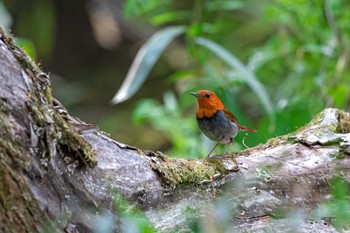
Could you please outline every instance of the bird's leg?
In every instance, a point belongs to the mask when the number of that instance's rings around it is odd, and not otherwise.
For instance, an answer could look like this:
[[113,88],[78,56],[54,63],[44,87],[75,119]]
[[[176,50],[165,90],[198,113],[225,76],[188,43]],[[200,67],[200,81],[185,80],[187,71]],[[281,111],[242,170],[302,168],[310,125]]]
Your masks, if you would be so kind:
[[214,150],[219,144],[218,142],[209,153],[206,157],[208,157],[206,158],[210,157],[211,154]]
[[[227,147],[222,155],[222,158],[224,156],[233,143],[233,138],[230,138],[230,143]],[[239,165],[237,161],[234,156],[234,155],[231,157],[233,161],[236,165],[236,168],[238,169],[237,172],[239,169]]]
[[233,138],[230,138],[230,143],[229,144],[222,155],[223,156],[224,156],[233,143]]

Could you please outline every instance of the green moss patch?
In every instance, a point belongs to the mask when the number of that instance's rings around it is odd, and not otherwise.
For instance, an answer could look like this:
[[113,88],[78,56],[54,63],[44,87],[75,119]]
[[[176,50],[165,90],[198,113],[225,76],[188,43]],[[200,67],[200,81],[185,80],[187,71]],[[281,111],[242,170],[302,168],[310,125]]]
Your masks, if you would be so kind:
[[210,179],[216,174],[226,174],[233,171],[225,167],[225,162],[232,164],[235,164],[235,159],[227,157],[221,158],[190,159],[183,159],[169,158],[159,152],[156,153],[148,151],[145,156],[149,156],[151,160],[150,164],[153,169],[158,173],[165,183],[171,187],[175,187],[181,184],[197,184],[201,181]]

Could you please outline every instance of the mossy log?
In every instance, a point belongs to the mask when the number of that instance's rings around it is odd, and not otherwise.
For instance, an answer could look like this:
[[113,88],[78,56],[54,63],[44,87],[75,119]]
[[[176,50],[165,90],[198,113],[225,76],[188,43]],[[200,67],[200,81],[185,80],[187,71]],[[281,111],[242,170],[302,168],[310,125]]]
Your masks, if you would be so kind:
[[[260,232],[265,230],[279,232],[294,229],[285,213],[293,209],[306,214],[303,220],[296,228],[302,231],[336,231],[333,224],[323,219],[331,216],[313,217],[312,212],[329,197],[332,187],[330,180],[340,176],[345,182],[350,183],[350,114],[336,109],[326,109],[319,114],[306,126],[293,133],[270,140],[265,144],[223,158],[187,159],[170,158],[160,152],[144,151],[113,140],[95,127],[70,116],[62,105],[51,96],[50,77],[40,70],[21,49],[14,45],[13,40],[0,29],[0,226],[0,232],[93,232],[102,214],[108,211],[114,231],[121,231],[126,210],[122,206],[126,202],[143,212],[143,217],[160,232],[178,231],[183,232],[191,232],[189,220],[195,218],[213,232],[222,227],[214,212],[219,202],[230,208],[228,229],[233,232],[238,231]],[[284,217],[276,218],[276,213],[281,213]]]

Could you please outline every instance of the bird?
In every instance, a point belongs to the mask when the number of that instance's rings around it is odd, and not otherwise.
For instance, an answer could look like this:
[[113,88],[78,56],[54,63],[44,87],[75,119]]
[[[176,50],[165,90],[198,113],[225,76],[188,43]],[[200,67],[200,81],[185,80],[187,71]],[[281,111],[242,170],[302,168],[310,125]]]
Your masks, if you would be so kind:
[[206,136],[213,141],[218,142],[209,153],[206,157],[209,157],[216,147],[220,144],[225,144],[229,143],[224,152],[221,156],[224,156],[233,143],[233,140],[239,131],[258,132],[255,130],[239,124],[237,119],[234,114],[229,111],[224,105],[218,96],[213,92],[209,90],[201,90],[197,92],[190,92],[190,94],[196,97],[198,104],[198,108],[196,113],[196,117],[197,121],[199,127]]

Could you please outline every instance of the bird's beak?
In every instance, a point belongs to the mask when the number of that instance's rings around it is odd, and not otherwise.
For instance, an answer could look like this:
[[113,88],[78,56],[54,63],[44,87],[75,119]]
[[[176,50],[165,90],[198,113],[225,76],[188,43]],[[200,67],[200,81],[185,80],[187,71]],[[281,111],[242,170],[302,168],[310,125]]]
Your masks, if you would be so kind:
[[198,93],[194,92],[190,92],[189,94],[194,95],[192,96],[198,97]]

